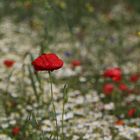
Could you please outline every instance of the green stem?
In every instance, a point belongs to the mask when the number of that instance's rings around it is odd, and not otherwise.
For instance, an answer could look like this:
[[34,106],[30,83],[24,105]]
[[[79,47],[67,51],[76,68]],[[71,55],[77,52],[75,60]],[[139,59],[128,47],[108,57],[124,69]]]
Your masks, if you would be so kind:
[[6,88],[4,94],[5,95],[3,100],[2,101],[4,108],[5,114],[8,118],[10,112],[9,111],[7,105],[8,104],[4,101],[10,100],[8,99],[9,97],[9,93],[8,92],[10,84],[10,78],[12,77],[13,71],[11,71],[8,76],[7,79],[6,83],[7,82]]
[[39,104],[40,99],[39,101],[40,98],[37,92],[37,88],[35,84],[35,82],[32,71],[30,66],[28,64],[29,75],[31,82],[32,87],[37,101]]
[[50,82],[51,90],[51,101],[53,108],[53,110],[55,114],[55,118],[56,128],[57,140],[58,140],[58,126],[57,117],[56,110],[54,102],[53,91],[52,82],[52,78],[50,70],[49,73]]
[[65,108],[65,104],[66,104],[68,100],[67,93],[67,84],[64,85],[63,94],[63,100],[62,113],[62,140],[65,140],[64,129],[64,120]]
[[63,103],[62,116],[62,140],[64,140],[64,115],[65,111],[64,113],[65,106],[65,102],[63,98]]

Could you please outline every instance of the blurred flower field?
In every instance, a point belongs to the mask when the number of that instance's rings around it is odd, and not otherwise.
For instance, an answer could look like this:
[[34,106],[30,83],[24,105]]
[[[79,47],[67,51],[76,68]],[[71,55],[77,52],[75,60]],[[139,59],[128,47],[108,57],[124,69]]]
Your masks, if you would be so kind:
[[1,0],[0,5],[0,99],[0,140],[140,140],[140,4],[139,0],[114,1],[110,0],[106,1],[102,0],[27,0]]

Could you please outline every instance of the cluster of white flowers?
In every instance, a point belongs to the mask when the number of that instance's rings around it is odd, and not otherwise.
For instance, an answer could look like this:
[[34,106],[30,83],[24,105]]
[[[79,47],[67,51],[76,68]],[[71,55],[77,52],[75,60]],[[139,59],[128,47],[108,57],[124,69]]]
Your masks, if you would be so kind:
[[11,138],[4,134],[0,134],[0,140],[13,140]]

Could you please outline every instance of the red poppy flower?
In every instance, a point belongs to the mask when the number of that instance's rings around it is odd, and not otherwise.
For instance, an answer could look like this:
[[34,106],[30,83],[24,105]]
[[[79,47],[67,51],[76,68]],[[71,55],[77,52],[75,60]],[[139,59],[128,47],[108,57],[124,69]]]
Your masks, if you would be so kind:
[[33,65],[35,70],[38,71],[51,71],[56,70],[62,67],[63,66],[63,62],[57,55],[52,53],[47,53],[49,54],[43,54],[35,59],[32,63],[32,65]]
[[103,86],[103,91],[105,95],[110,95],[112,92],[114,88],[114,85],[110,83],[108,83]]
[[121,80],[122,72],[120,68],[116,67],[117,68],[111,68],[106,70],[103,75],[105,77],[112,78],[113,81],[120,81]]
[[4,60],[3,63],[7,68],[10,68],[14,65],[15,61],[8,59],[6,60]]
[[135,115],[136,111],[136,109],[134,108],[130,108],[132,109],[128,110],[128,117],[133,117]]
[[138,74],[133,74],[132,76],[131,74],[130,81],[133,82],[137,82],[139,79],[140,78]]
[[20,128],[18,127],[14,127],[12,130],[12,134],[15,136],[19,134],[20,130]]
[[72,67],[76,67],[81,65],[81,62],[78,60],[73,60],[71,63]]
[[128,91],[128,87],[124,84],[122,82],[119,86],[119,89],[122,91]]

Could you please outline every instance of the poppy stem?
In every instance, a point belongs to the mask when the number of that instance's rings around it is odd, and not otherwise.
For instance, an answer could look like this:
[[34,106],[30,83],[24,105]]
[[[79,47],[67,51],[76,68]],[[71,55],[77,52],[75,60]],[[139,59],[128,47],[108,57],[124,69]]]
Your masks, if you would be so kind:
[[55,115],[56,128],[57,140],[58,140],[58,129],[59,131],[58,126],[57,117],[56,110],[54,102],[53,91],[52,82],[52,78],[51,71],[49,71],[50,84],[51,88],[51,102],[53,107],[53,111]]
[[62,140],[64,140],[64,116],[65,110],[64,112],[65,106],[65,104],[63,100],[63,104],[62,115]]
[[65,140],[64,127],[64,121],[65,109],[65,105],[67,102],[68,101],[67,90],[68,86],[67,88],[67,84],[65,84],[63,90],[63,100],[62,113],[62,140]]

